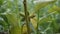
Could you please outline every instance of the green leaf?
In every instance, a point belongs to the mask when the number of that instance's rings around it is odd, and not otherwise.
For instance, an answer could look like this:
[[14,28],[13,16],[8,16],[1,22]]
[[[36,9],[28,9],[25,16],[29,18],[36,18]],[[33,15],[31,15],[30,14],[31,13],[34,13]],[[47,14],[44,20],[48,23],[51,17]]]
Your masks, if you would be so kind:
[[37,5],[34,6],[34,10],[37,11],[42,8],[47,6],[47,5],[52,4],[57,1],[55,0],[54,1],[46,2],[39,3],[41,2],[35,4]]
[[18,23],[17,18],[15,14],[7,14],[6,17],[8,18],[8,22],[12,24],[12,25],[16,25]]
[[[21,33],[21,29],[19,25],[20,21],[19,23],[19,19],[17,19],[17,15],[14,13],[10,14],[7,14],[6,17],[8,18],[8,22],[11,23],[11,27],[12,26],[10,30],[10,34],[19,34]],[[14,32],[15,32],[16,33],[14,33]]]
[[4,0],[0,0],[0,7],[2,5]]

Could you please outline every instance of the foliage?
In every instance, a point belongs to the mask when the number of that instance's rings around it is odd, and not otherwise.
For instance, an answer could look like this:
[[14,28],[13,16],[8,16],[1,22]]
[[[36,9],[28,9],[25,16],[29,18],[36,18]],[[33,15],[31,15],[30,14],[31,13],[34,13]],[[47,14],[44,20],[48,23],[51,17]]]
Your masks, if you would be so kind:
[[[27,34],[29,32],[29,34],[56,34],[56,33],[60,33],[60,18],[59,18],[60,17],[60,4],[59,3],[60,3],[60,1],[59,0],[54,0],[54,1],[45,1],[43,0],[43,1],[39,0],[37,2],[36,0],[27,0],[27,2],[26,2],[26,6],[24,5],[24,3],[23,3],[24,0],[0,0],[0,32],[4,32],[4,31],[8,32],[9,34]],[[25,14],[25,12],[27,13]],[[29,28],[29,29],[26,28]],[[26,23],[26,22],[28,22]],[[26,10],[26,11],[25,10]],[[27,23],[28,23],[28,24]],[[29,30],[29,31],[28,30]],[[28,32],[27,32],[28,31]]]

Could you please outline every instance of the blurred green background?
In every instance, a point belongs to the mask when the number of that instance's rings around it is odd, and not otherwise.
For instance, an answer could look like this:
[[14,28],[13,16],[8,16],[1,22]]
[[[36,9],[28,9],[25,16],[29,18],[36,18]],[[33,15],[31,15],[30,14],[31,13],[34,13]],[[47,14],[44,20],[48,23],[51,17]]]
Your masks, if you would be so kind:
[[[30,21],[29,22],[28,24],[29,24],[30,27],[29,27],[30,28],[30,33],[29,34],[57,34],[58,33],[60,34],[60,0],[26,0],[27,2],[26,3],[27,4],[27,7],[26,8],[27,8],[27,11],[26,12],[28,11],[29,14],[29,16],[27,15],[28,17],[31,17],[29,18]],[[28,20],[26,21],[26,19],[27,18],[26,15],[24,14],[25,13],[25,8],[24,8],[25,6],[23,2],[24,0],[0,0],[0,34],[27,34],[27,29],[28,27],[26,26],[27,23],[26,22],[28,22]],[[26,17],[26,18],[25,17]]]

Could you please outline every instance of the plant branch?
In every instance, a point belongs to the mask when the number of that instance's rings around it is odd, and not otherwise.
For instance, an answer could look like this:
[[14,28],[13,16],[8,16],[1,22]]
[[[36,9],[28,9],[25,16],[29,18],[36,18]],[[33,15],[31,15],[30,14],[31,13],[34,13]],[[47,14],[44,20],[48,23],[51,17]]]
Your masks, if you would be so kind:
[[24,0],[23,3],[24,5],[25,17],[27,29],[27,34],[30,34],[30,28],[29,24],[30,20],[29,18],[29,14],[27,10],[27,7],[26,0]]

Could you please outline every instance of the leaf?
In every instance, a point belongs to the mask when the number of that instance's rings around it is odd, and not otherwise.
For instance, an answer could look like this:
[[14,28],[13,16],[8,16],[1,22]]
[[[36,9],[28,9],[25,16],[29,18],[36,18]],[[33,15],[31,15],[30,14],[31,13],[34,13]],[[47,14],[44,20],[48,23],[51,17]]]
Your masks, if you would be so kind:
[[5,21],[1,16],[0,18],[0,26],[1,24],[4,28],[4,30],[7,30],[8,29],[8,25],[6,21],[5,23]]
[[7,14],[6,16],[8,20],[8,22],[12,24],[12,25],[16,25],[18,23],[17,18],[15,14]]
[[[10,13],[12,14],[6,14],[7,19],[8,17],[8,21],[11,25],[10,32],[10,34],[19,34],[21,33],[21,27],[19,25],[20,21],[19,23],[19,19],[17,19],[17,15],[14,13]],[[14,33],[14,32],[15,32],[16,33]]]
[[54,4],[52,3],[56,2],[56,0],[48,2],[36,3],[35,7],[34,5],[34,10],[37,11],[42,8],[50,4]]
[[0,7],[2,5],[4,0],[0,0]]
[[48,13],[56,12],[54,14],[60,13],[60,7],[59,7],[55,5],[53,5],[51,9],[48,10]]
[[53,10],[58,11],[59,14],[60,12],[60,7],[56,6],[53,6]]

